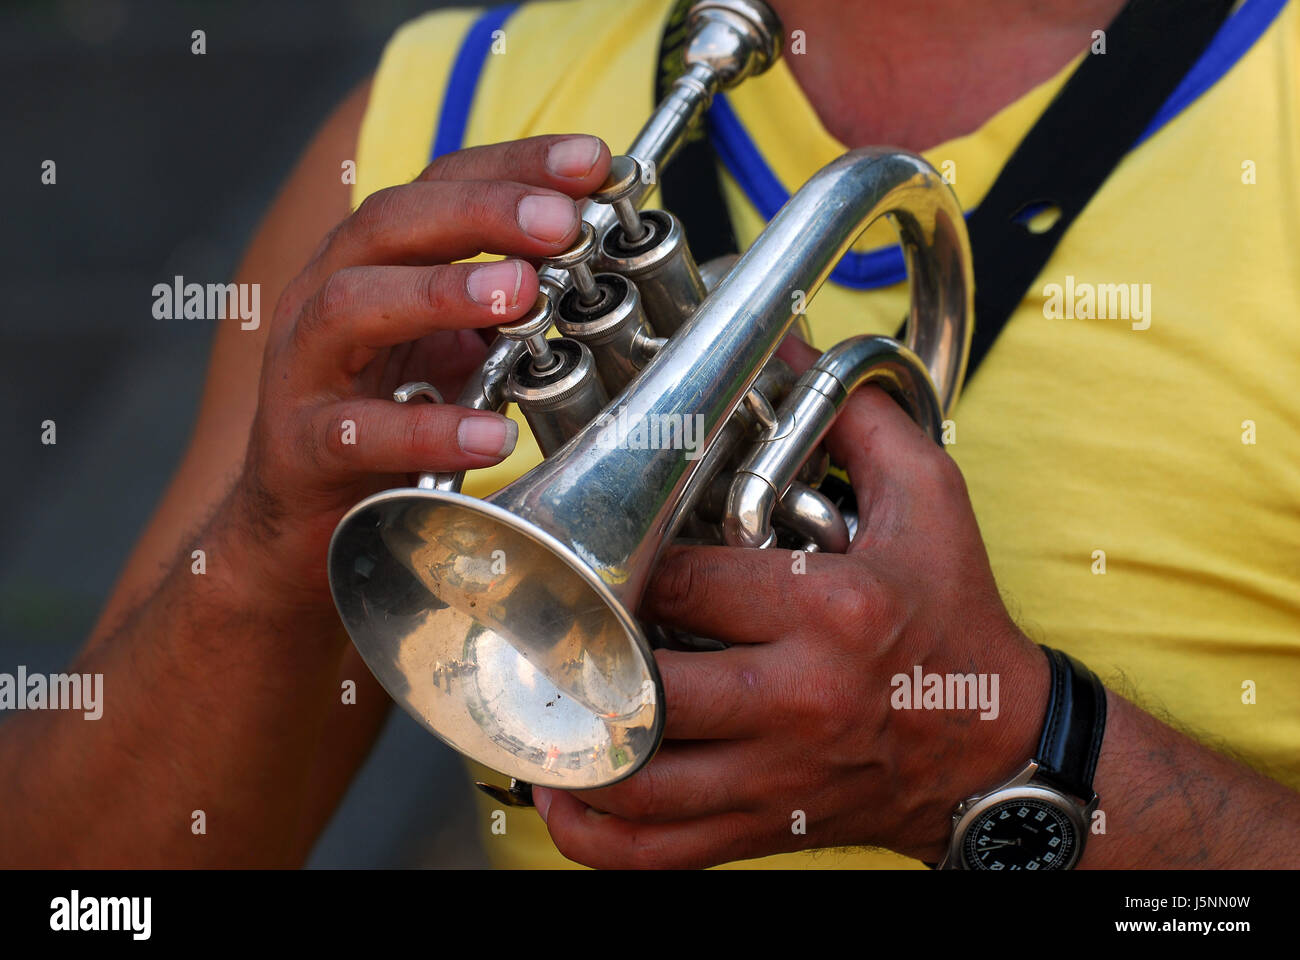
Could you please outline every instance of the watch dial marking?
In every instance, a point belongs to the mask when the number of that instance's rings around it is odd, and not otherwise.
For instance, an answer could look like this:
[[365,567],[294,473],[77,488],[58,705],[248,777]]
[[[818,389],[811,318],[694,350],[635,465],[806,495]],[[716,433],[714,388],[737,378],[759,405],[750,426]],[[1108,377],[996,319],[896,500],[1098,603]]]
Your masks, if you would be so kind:
[[1011,799],[990,808],[972,822],[963,839],[962,851],[967,867],[974,870],[1045,870],[1060,869],[1072,859],[1076,842],[1075,829],[1066,812],[1045,801],[1034,799]]

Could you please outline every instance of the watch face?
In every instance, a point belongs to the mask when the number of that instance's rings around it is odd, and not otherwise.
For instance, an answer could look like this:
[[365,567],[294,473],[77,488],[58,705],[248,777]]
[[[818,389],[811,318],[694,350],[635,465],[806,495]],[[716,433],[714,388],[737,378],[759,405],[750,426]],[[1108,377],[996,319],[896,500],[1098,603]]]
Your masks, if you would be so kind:
[[962,854],[968,870],[1043,870],[1060,869],[1069,865],[1074,857],[1077,838],[1075,826],[1066,812],[1052,803],[1033,798],[1017,798],[998,803],[982,813],[969,825],[962,842]]

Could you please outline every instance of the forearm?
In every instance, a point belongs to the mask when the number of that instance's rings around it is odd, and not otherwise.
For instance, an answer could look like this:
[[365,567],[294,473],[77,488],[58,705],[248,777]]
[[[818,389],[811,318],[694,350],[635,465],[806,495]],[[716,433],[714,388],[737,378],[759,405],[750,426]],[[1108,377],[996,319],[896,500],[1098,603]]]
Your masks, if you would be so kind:
[[1106,833],[1091,833],[1081,867],[1093,868],[1300,868],[1300,794],[1206,747],[1166,725],[1112,691],[1108,693],[1108,726],[1095,780]]
[[[311,840],[297,828],[330,705],[339,701],[335,687],[346,640],[328,608],[321,617],[275,608],[269,591],[259,590],[247,543],[220,514],[198,538],[207,554],[207,573],[194,573],[186,550],[155,592],[113,634],[81,655],[69,672],[103,675],[101,718],[92,721],[79,712],[35,711],[18,714],[0,727],[0,782],[15,785],[0,798],[0,857],[6,865],[72,865],[95,866],[293,864],[301,861]],[[206,832],[195,832],[199,810]]]
[[[298,825],[301,847],[308,851],[332,817],[357,772],[373,748],[391,711],[393,701],[371,673],[353,645],[348,642],[330,694],[330,705],[323,733],[316,749],[316,757],[306,791],[307,801]],[[336,627],[345,638],[342,625]]]

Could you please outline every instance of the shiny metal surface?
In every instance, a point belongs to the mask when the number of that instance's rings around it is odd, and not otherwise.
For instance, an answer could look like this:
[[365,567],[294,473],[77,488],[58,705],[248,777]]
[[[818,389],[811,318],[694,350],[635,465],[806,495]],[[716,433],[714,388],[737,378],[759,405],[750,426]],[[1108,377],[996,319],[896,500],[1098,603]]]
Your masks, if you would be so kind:
[[[971,268],[963,215],[943,179],[918,156],[868,148],[851,152],[822,169],[790,199],[744,256],[697,269],[676,221],[657,210],[635,215],[648,234],[615,257],[594,242],[626,233],[648,177],[631,184],[635,163],[621,164],[603,197],[621,206],[590,204],[581,240],[542,271],[545,293],[530,316],[504,329],[458,402],[476,409],[500,409],[513,399],[522,408],[545,456],[543,463],[484,501],[459,494],[461,475],[422,476],[418,488],[381,493],[357,505],[340,521],[330,545],[329,580],[340,615],[360,653],[389,694],[428,729],[468,756],[515,778],[511,788],[483,787],[502,803],[527,804],[529,783],[576,790],[609,784],[636,772],[656,751],[664,724],[662,688],[646,632],[634,615],[662,548],[683,530],[707,540],[765,546],[781,541],[812,551],[846,550],[855,522],[812,486],[826,474],[825,456],[814,451],[849,394],[863,382],[881,382],[932,435],[960,391],[970,339]],[[860,233],[882,215],[898,228],[910,274],[912,305],[904,345],[883,337],[857,337],[831,350],[799,380],[773,354],[782,338],[805,319],[789,312],[795,300],[809,301]],[[767,67],[779,46],[780,24],[755,0],[706,0],[693,8],[687,70],[628,152],[646,167],[667,162],[714,91]],[[434,398],[417,384],[403,387],[401,399]],[[693,637],[688,646],[704,650],[717,642]],[[614,271],[592,274],[593,256]],[[564,337],[546,340],[553,319]],[[654,296],[658,315],[641,310]]]
[[808,551],[843,553],[848,550],[851,540],[850,533],[843,516],[825,496],[802,482],[795,481],[790,484],[782,497],[776,502],[775,516],[784,526],[805,539],[804,549]]
[[[689,38],[683,54],[688,70],[678,78],[626,151],[647,172],[625,199],[639,206],[657,181],[658,172],[670,162],[711,103],[712,96],[768,69],[780,55],[783,29],[773,10],[759,0],[706,0],[694,6],[688,24]],[[580,206],[582,216],[600,235],[618,219],[615,210],[609,205],[588,200]],[[548,267],[539,272],[544,282],[562,288],[568,279],[560,272]]]
[[508,389],[510,396],[523,413],[543,455],[550,456],[579,431],[599,416],[607,403],[607,394],[600,380],[592,354],[584,344],[568,337],[549,341],[555,365],[539,371],[532,356],[521,357],[509,376]]
[[498,327],[499,335],[508,339],[522,342],[530,355],[530,368],[537,373],[543,373],[554,368],[561,362],[546,339],[546,335],[554,323],[555,314],[551,298],[544,292],[539,292],[537,300],[529,314],[514,324]]
[[[579,239],[570,248],[552,257],[542,259],[548,270],[557,271],[567,275],[568,280],[576,290],[578,296],[582,303],[590,305],[598,301],[600,295],[592,272],[590,263],[596,251],[596,233],[590,222],[583,220]],[[552,299],[557,299],[553,294]]]
[[688,246],[680,221],[664,210],[642,212],[640,221],[646,228],[646,236],[637,244],[626,244],[622,224],[615,223],[603,235],[597,249],[596,262],[600,270],[621,274],[634,282],[640,292],[646,315],[656,332],[664,336],[672,336],[705,298],[706,288]]
[[[819,445],[851,394],[862,385],[875,382],[890,393],[935,443],[939,441],[942,417],[936,392],[922,360],[891,337],[863,336],[847,339],[826,351],[800,379],[775,416],[775,422],[759,441],[735,474],[722,527],[728,545],[761,548],[776,542],[770,518],[814,449]],[[807,528],[809,523],[792,504],[786,512]]]
[[371,671],[390,694],[422,725],[459,751],[509,775],[531,783],[575,789],[613,782],[630,774],[652,755],[663,731],[662,688],[641,628],[583,557],[532,524],[494,504],[459,494],[410,489],[384,492],[357,504],[336,529],[330,549],[330,581],[340,616]]
[[534,805],[532,795],[531,785],[512,777],[509,787],[505,788],[480,781],[475,781],[475,786],[489,796],[504,806],[521,807],[530,807]]
[[640,243],[645,237],[647,229],[640,219],[635,202],[644,172],[640,164],[633,156],[613,156],[607,178],[601,189],[590,195],[595,203],[611,205],[625,240],[631,243]]
[[568,291],[561,299],[555,325],[562,335],[582,342],[592,351],[602,383],[610,394],[617,393],[630,382],[653,354],[646,345],[654,336],[645,316],[637,286],[621,275],[604,273],[594,275],[600,294],[595,308],[584,308],[576,290]]

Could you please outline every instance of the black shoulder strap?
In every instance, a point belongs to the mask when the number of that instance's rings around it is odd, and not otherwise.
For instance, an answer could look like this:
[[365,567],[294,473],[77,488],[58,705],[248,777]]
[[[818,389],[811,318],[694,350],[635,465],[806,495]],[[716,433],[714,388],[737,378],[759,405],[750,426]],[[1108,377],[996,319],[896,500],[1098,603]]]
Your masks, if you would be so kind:
[[[1233,0],[1130,0],[1105,31],[1105,53],[1090,52],[1017,148],[988,193],[968,220],[975,272],[975,327],[967,375],[974,373],[1072,223],[1138,139],[1211,40],[1233,6]],[[1038,207],[1061,211],[1049,228],[1037,233],[1029,229],[1026,215]]]
[[[968,220],[974,262],[976,324],[966,378],[972,376],[1066,232],[1204,50],[1233,7],[1233,0],[1130,0],[1105,31],[1104,51],[1088,54],[1010,158],[984,200]],[[704,136],[691,141],[659,176],[664,206],[678,214],[700,262],[738,248],[719,185],[716,157]],[[682,51],[689,0],[678,0],[671,9],[660,49],[655,97],[661,100],[671,81],[683,71]],[[1026,213],[1049,207],[1060,211],[1054,223],[1040,233],[1029,230]]]

